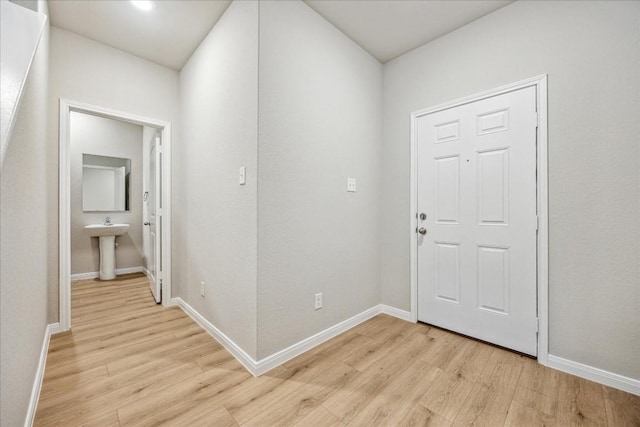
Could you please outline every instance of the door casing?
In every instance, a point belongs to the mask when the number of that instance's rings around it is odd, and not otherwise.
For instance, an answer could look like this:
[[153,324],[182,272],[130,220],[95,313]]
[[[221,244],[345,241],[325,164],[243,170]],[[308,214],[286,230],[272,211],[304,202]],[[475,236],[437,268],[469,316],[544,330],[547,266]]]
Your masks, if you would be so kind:
[[417,173],[418,169],[417,158],[417,135],[416,131],[417,119],[422,116],[488,98],[508,92],[528,87],[535,87],[538,119],[536,157],[537,213],[539,220],[537,240],[537,312],[539,320],[538,345],[538,362],[547,366],[548,352],[548,197],[547,110],[547,75],[545,74],[470,96],[411,113],[411,158],[410,205],[410,257],[411,279],[411,322],[417,322],[417,295],[418,289],[417,270],[418,266],[417,255],[418,239],[416,229],[418,225],[417,216]]
[[78,112],[118,120],[145,126],[153,127],[159,130],[163,144],[162,169],[162,195],[164,204],[163,209],[162,236],[162,265],[164,265],[162,291],[162,306],[171,306],[171,157],[171,123],[159,120],[140,116],[65,99],[60,99],[59,138],[59,319],[60,331],[65,331],[71,329],[71,292],[70,209],[70,112]]

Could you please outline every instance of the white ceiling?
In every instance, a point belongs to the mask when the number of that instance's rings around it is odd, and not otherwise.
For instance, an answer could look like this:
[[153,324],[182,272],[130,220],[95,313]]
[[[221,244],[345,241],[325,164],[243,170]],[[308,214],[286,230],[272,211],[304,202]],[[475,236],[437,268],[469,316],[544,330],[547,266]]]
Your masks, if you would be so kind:
[[[197,47],[227,8],[232,0],[157,0],[155,9],[149,12],[139,11],[127,0],[49,0],[51,24],[179,71]],[[304,0],[307,4],[380,61],[384,63],[434,39],[463,26],[470,22],[509,4],[512,0]]]
[[215,24],[230,4],[231,0],[186,1],[162,0],[155,2],[155,9],[147,13],[134,7],[130,1],[122,0],[49,0],[48,5],[52,24],[121,50],[177,70],[181,69],[193,52]]
[[510,3],[513,0],[340,0],[304,0],[308,5],[366,50],[383,63],[395,58],[413,49],[465,25]]

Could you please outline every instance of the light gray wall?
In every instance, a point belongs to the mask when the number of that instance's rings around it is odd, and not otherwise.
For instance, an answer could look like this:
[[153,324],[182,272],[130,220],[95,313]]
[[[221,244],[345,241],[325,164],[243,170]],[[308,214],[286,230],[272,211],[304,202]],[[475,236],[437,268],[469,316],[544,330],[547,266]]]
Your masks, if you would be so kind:
[[[71,193],[71,274],[95,272],[99,271],[99,251],[98,238],[90,237],[84,228],[88,224],[103,223],[106,216],[110,217],[112,223],[130,223],[129,232],[116,238],[118,245],[116,249],[116,269],[143,266],[142,221],[142,149],[143,127],[135,124],[79,113],[72,111],[70,133],[71,177],[70,181]],[[129,200],[130,210],[123,212],[82,212],[82,195],[83,153],[131,159],[131,170],[129,184]]]
[[550,353],[565,358],[640,380],[640,188],[640,2],[554,2],[519,1],[386,64],[384,80],[384,130],[382,204],[382,302],[408,311],[410,300],[409,219],[410,112],[548,72],[549,142],[549,255]]
[[[51,231],[48,227],[47,184],[47,113],[46,109],[49,38],[49,26],[47,22],[26,83],[23,96],[5,158],[0,179],[0,406],[0,426],[18,426],[24,424],[47,324],[47,246],[46,237]],[[39,12],[47,13],[46,2],[38,2]]]
[[[48,102],[47,184],[47,236],[49,299],[49,322],[58,321],[58,165],[59,99],[63,98],[172,123],[172,141],[174,146],[178,146],[178,72],[115,49],[53,26],[51,30],[49,92]],[[179,194],[173,201],[173,220],[180,216]],[[173,156],[174,164],[179,164],[177,157]],[[174,268],[174,278],[180,273]],[[174,166],[174,176],[178,172]],[[175,181],[172,185],[175,194]],[[172,229],[172,236],[177,232]]]
[[[379,231],[382,65],[302,2],[262,1],[260,5],[260,37],[258,194],[258,357],[263,358],[378,304],[380,300],[379,273],[380,254]],[[346,193],[347,176],[357,178],[357,193]],[[322,292],[325,307],[314,312],[314,294]]]
[[[257,186],[257,166],[258,2],[254,1],[233,2],[181,71],[180,76],[180,108],[182,128],[180,152],[181,160],[181,221],[174,223],[178,229],[174,260],[184,274],[174,284],[175,293],[182,298],[254,358],[256,354],[256,303],[257,223],[256,208]],[[247,168],[247,185],[239,186],[238,175],[241,165]],[[205,298],[200,297],[200,281],[205,281]]]

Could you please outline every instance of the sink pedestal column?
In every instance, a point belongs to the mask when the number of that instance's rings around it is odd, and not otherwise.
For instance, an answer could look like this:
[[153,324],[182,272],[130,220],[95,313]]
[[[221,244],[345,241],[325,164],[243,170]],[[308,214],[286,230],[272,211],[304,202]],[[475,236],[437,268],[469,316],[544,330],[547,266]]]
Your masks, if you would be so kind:
[[116,277],[115,258],[115,236],[99,236],[100,256],[100,265],[99,278],[102,280],[111,280]]

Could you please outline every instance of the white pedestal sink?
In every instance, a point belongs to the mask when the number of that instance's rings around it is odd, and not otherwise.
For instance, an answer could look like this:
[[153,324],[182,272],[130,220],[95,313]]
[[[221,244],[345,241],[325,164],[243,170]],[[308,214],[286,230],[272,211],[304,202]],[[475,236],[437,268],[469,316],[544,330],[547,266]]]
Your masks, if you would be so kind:
[[129,224],[112,224],[108,225],[100,224],[85,225],[85,229],[89,232],[90,236],[99,238],[100,267],[99,276],[100,280],[110,280],[116,278],[115,253],[115,237],[125,234],[129,228]]

